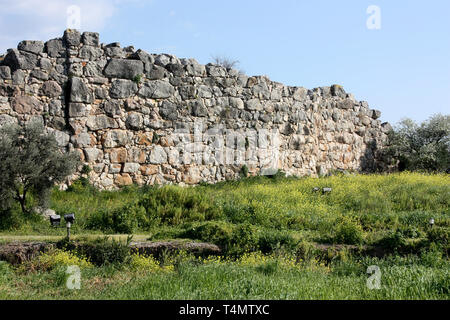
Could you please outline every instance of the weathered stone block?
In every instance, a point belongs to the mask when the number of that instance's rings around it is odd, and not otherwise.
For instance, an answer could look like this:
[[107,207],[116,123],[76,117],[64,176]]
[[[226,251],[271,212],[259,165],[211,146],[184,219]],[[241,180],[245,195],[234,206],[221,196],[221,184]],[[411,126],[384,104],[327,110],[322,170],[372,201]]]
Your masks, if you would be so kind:
[[47,41],[45,44],[45,51],[50,57],[57,58],[64,56],[65,52],[65,47],[64,47],[62,39],[54,39]]
[[97,116],[89,116],[86,125],[89,129],[94,131],[101,130],[109,128],[114,128],[112,129],[118,128],[118,125],[116,121],[112,118],[108,117],[104,115],[99,115]]
[[11,71],[9,66],[0,66],[0,78],[3,79],[11,79]]
[[177,106],[174,104],[168,101],[163,101],[160,107],[159,108],[159,113],[162,118],[166,120],[176,120],[178,116],[177,113]]
[[116,148],[114,149],[110,149],[106,151],[110,154],[109,155],[111,163],[125,163],[127,160],[127,150],[124,148]]
[[372,118],[375,119],[375,120],[380,118],[381,116],[381,111],[377,110],[372,110]]
[[100,150],[96,148],[86,148],[85,150],[84,148],[85,158],[88,162],[93,162],[101,159],[102,157],[103,159],[103,151]]
[[103,103],[103,109],[107,115],[112,116],[110,117],[116,116],[121,114],[121,109],[122,103],[117,100],[108,100]]
[[41,88],[41,94],[47,96],[51,98],[55,98],[60,96],[62,93],[62,89],[58,83],[55,81],[52,80],[44,82]]
[[141,96],[145,98],[162,99],[171,97],[174,94],[175,90],[173,86],[167,81],[159,80],[154,80],[150,81],[145,81],[143,86],[140,88],[139,93]]
[[10,67],[12,71],[20,69],[25,70],[30,70],[34,69],[37,65],[38,61],[38,56],[34,54],[28,52],[22,51],[15,49],[9,49],[6,55],[3,60],[3,65],[6,65]]
[[75,146],[80,148],[85,147],[92,145],[92,137],[89,133],[85,132],[83,132],[73,136],[72,135],[71,140],[72,142]]
[[212,77],[225,77],[227,74],[227,72],[225,68],[221,66],[209,64],[205,66],[206,68],[207,74]]
[[144,165],[140,167],[141,174],[145,176],[148,176],[157,174],[159,171],[159,166],[157,165]]
[[74,46],[78,46],[81,42],[81,35],[79,31],[72,29],[66,29],[64,33],[63,39],[67,45]]
[[87,114],[86,105],[82,103],[69,103],[69,117],[85,117]]
[[111,86],[110,93],[111,98],[126,98],[130,97],[136,93],[138,89],[137,84],[130,80],[119,79],[113,81]]
[[153,133],[151,132],[144,132],[146,133],[142,133],[138,134],[138,138],[137,141],[138,145],[150,146],[152,143]]
[[258,99],[251,99],[247,101],[246,100],[245,105],[246,109],[250,111],[258,111],[262,110],[262,106],[260,100]]
[[57,130],[53,130],[49,132],[54,135],[54,136],[57,142],[60,147],[65,147],[68,145],[70,138],[70,137],[67,133]]
[[127,162],[140,163],[145,163],[147,158],[147,154],[145,151],[145,150],[135,147],[128,149],[128,153]]
[[140,168],[140,164],[138,163],[125,163],[123,168],[123,172],[126,173],[134,173],[138,172]]
[[110,130],[104,134],[102,138],[103,146],[107,148],[112,148],[127,145],[129,141],[127,133],[125,130]]
[[79,57],[83,59],[91,60],[91,61],[99,59],[102,56],[103,52],[100,48],[94,46],[86,45],[81,48],[79,53]]
[[143,64],[141,61],[128,59],[111,59],[107,65],[104,71],[105,76],[112,78],[116,78],[129,79],[133,80],[137,76],[143,74],[144,70]]
[[84,32],[82,35],[82,41],[84,45],[93,46],[98,46],[99,44],[99,34],[95,32]]
[[44,42],[40,41],[34,41],[24,40],[26,41],[21,41],[18,45],[18,49],[24,51],[31,52],[29,53],[39,54],[43,52],[44,46]]
[[155,146],[155,147],[151,152],[150,157],[149,159],[151,164],[159,164],[166,163],[167,161],[167,155],[163,147],[159,146]]
[[132,179],[128,173],[123,173],[125,174],[117,175],[115,179],[115,184],[119,186],[124,186],[133,184],[133,180]]
[[73,77],[71,80],[70,101],[73,102],[88,103],[92,103],[94,99],[92,91],[85,83],[81,78],[77,77]]
[[139,130],[143,129],[143,118],[141,114],[132,112],[133,113],[129,113],[126,119],[126,126],[128,129],[135,130]]
[[208,110],[205,106],[202,99],[198,99],[191,102],[190,101],[190,106],[192,109],[192,115],[193,115],[197,117],[206,117],[208,114]]
[[347,100],[340,101],[338,104],[338,108],[342,109],[346,109],[347,110],[352,109],[354,105],[354,102],[351,100],[349,99],[345,99]]
[[11,99],[11,105],[12,109],[18,113],[25,114],[33,114],[42,112],[43,108],[43,106],[41,102],[35,97],[27,95],[18,95],[20,96],[16,96]]

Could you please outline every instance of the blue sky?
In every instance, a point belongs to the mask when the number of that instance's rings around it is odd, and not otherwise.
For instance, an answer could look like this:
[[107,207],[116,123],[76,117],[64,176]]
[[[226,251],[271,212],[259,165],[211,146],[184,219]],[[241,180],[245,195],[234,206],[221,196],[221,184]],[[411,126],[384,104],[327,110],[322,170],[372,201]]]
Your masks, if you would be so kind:
[[[358,99],[368,101],[371,107],[382,111],[382,120],[394,123],[407,116],[419,122],[438,112],[450,114],[450,0],[431,0],[427,1],[407,0],[386,1],[344,0],[340,1],[322,0],[309,1],[291,0],[266,1],[262,0],[234,0],[220,1],[208,0],[173,1],[151,0],[21,0],[1,0],[0,27],[4,32],[0,37],[0,51],[15,47],[20,40],[31,39],[47,40],[61,35],[66,27],[66,10],[69,5],[78,5],[81,9],[81,31],[98,31],[103,43],[120,42],[122,46],[133,45],[152,53],[172,53],[179,57],[194,58],[206,65],[214,54],[225,56],[241,61],[239,67],[249,75],[267,75],[270,79],[289,85],[311,88],[335,84],[341,84]],[[381,30],[369,30],[365,24],[370,15],[366,11],[370,5],[377,5],[381,11]]]

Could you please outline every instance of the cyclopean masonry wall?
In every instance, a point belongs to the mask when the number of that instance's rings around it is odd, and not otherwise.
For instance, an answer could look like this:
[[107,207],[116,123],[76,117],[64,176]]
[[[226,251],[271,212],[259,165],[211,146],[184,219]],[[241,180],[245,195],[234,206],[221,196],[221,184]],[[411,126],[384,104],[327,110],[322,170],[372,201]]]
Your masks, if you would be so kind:
[[91,167],[90,179],[98,188],[109,189],[133,183],[144,184],[167,183],[196,184],[202,181],[213,182],[237,178],[244,163],[252,174],[270,174],[279,168],[290,175],[321,175],[334,170],[369,170],[377,166],[376,153],[386,140],[391,125],[379,122],[380,112],[369,108],[367,102],[358,102],[339,85],[310,90],[300,87],[288,87],[262,76],[250,77],[217,65],[200,65],[193,59],[180,59],[168,54],[154,55],[131,47],[121,48],[118,43],[100,44],[98,33],[65,30],[64,37],[47,41],[22,41],[16,49],[9,49],[0,63],[0,124],[33,121],[42,121],[49,132],[53,133],[64,150],[78,150],[83,161]]

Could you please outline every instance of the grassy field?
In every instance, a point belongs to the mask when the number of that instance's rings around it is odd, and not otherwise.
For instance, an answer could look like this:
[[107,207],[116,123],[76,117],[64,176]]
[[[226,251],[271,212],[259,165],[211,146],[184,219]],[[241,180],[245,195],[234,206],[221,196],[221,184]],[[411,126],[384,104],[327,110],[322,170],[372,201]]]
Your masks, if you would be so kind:
[[[52,252],[20,266],[0,263],[0,298],[37,299],[73,298],[78,299],[450,299],[450,283],[449,239],[450,233],[450,176],[413,173],[386,175],[342,175],[320,178],[253,177],[237,181],[186,188],[171,186],[160,188],[131,186],[115,192],[98,191],[79,180],[67,191],[53,190],[51,207],[59,214],[75,212],[77,220],[72,232],[81,240],[91,242],[93,238],[114,234],[116,239],[126,238],[125,234],[134,234],[137,240],[152,240],[188,239],[218,244],[223,250],[222,257],[197,257],[184,253],[154,258],[134,255],[119,258],[120,262],[92,263],[78,252]],[[64,235],[65,230],[52,228],[37,216],[23,217],[16,209],[3,217],[1,222],[0,243],[15,240],[38,240],[54,241]],[[83,264],[81,290],[66,289],[66,265]],[[369,289],[366,284],[369,277],[367,267],[377,265],[381,273],[381,289]],[[312,190],[325,187],[333,188],[330,194]],[[433,227],[428,224],[431,217],[436,221]],[[380,257],[373,257],[372,250]]]

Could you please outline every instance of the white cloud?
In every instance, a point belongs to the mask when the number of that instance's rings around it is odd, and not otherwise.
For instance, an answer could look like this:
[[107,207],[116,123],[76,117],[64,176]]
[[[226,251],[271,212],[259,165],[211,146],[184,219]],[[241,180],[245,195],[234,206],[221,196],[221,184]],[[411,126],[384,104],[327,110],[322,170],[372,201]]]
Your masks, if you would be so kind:
[[0,0],[0,29],[2,32],[0,35],[0,52],[5,52],[7,48],[16,47],[21,40],[41,40],[45,41],[49,39],[62,36],[63,30],[67,29],[67,8],[73,5],[80,7],[80,13],[81,31],[94,31],[99,32],[104,28],[107,22],[117,11],[118,6],[127,2],[135,3],[141,0],[31,0]]

